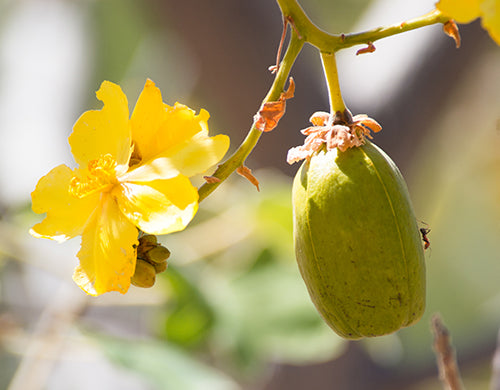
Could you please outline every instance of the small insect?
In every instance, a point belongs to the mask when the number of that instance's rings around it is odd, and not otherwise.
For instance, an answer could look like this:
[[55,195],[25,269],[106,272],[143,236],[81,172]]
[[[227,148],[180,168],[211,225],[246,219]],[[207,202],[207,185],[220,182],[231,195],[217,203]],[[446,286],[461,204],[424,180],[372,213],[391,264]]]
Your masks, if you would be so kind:
[[422,240],[424,241],[424,250],[428,249],[430,246],[430,242],[427,236],[427,234],[432,230],[429,228],[421,228],[419,229],[422,236]]

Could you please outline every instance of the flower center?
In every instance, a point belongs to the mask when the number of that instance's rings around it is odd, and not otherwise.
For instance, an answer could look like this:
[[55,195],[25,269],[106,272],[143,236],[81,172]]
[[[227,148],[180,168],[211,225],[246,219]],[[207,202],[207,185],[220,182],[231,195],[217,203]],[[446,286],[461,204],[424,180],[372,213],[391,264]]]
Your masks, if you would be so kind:
[[76,197],[81,198],[97,192],[102,192],[109,191],[118,182],[116,176],[116,168],[117,164],[113,157],[109,154],[107,154],[97,159],[91,160],[88,164],[88,169],[89,175],[83,179],[76,176],[71,179],[69,185],[69,193]]

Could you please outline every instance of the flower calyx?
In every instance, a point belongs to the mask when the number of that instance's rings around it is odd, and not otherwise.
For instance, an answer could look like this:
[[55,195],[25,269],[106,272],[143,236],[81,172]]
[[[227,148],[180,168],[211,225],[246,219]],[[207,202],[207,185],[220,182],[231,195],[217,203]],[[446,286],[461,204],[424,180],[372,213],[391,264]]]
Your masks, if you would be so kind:
[[287,160],[289,164],[311,157],[316,152],[326,145],[327,151],[336,148],[343,152],[349,148],[358,147],[365,143],[365,137],[372,138],[371,131],[376,132],[380,131],[382,127],[373,119],[364,114],[360,114],[353,116],[347,109],[342,112],[338,111],[333,115],[326,112],[316,112],[308,119],[314,125],[300,131],[307,136],[303,145],[292,148],[288,151]]
[[170,251],[157,242],[157,236],[145,234],[139,238],[139,244],[137,247],[137,259],[135,271],[131,279],[132,284],[138,287],[148,288],[154,286],[156,279],[156,274],[163,272],[167,269],[167,260],[170,255]]

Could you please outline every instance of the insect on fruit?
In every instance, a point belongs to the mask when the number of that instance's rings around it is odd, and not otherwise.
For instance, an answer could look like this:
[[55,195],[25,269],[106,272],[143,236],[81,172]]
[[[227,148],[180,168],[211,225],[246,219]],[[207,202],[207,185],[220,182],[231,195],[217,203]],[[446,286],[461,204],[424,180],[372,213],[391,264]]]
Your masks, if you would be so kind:
[[427,236],[427,234],[429,234],[431,230],[430,228],[421,228],[419,229],[422,237],[422,239],[424,242],[424,250],[428,249],[430,246],[430,242]]

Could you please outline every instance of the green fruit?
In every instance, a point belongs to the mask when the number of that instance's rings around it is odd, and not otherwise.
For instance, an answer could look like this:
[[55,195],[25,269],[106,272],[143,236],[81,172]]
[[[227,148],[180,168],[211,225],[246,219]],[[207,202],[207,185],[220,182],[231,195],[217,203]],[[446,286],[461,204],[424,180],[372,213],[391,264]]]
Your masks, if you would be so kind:
[[421,239],[405,182],[394,163],[381,149],[369,142],[362,146],[340,152],[336,149],[327,152],[321,151],[303,163],[295,178],[293,187],[294,231],[295,252],[300,271],[313,302],[327,324],[341,336],[351,339],[384,335],[415,323],[422,316],[425,305],[425,264]]

